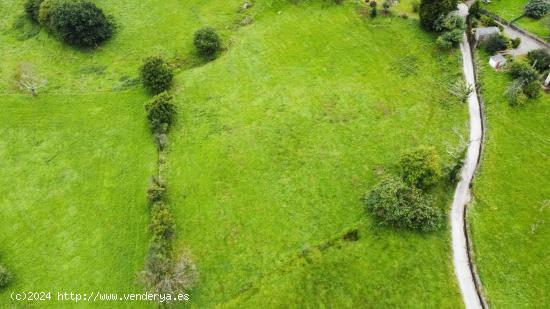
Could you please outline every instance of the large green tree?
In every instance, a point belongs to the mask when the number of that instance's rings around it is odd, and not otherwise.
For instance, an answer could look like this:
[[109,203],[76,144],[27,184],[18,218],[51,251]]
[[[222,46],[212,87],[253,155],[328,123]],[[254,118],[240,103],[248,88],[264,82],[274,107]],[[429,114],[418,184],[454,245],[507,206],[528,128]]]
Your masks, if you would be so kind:
[[457,9],[458,0],[421,0],[419,11],[419,15],[421,24],[423,28],[430,31],[434,31],[436,27],[436,21],[442,16],[446,16],[448,13]]

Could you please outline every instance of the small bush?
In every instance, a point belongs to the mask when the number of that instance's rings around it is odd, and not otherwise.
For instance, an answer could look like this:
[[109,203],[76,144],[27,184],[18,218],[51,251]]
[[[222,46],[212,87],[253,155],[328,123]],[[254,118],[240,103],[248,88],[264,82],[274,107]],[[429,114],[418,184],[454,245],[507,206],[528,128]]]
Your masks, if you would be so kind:
[[514,49],[518,48],[520,46],[521,42],[521,38],[519,37],[516,38],[511,40],[511,47]]
[[377,17],[378,13],[378,12],[376,7],[372,7],[370,12],[370,16],[373,18]]
[[173,215],[169,208],[165,205],[161,203],[156,203],[153,207],[151,211],[151,223],[149,226],[150,231],[152,234],[154,239],[169,240],[173,238],[175,234],[175,220]]
[[151,129],[155,134],[167,133],[175,120],[176,114],[176,109],[175,105],[171,103],[172,97],[167,92],[163,92],[152,99],[145,107],[147,114],[148,121]]
[[217,52],[221,50],[221,43],[220,39],[218,35],[213,28],[208,27],[199,30],[195,32],[194,39],[194,44],[199,54],[204,57],[210,57],[214,56]]
[[402,178],[407,184],[421,188],[426,188],[436,183],[441,175],[440,159],[434,147],[421,146],[407,151],[402,154],[398,164],[399,173]]
[[550,68],[550,53],[548,50],[544,49],[537,49],[539,50],[534,50],[529,52],[527,57],[530,64],[535,66],[533,67],[541,73],[543,73]]
[[39,20],[39,14],[40,6],[42,2],[42,0],[27,0],[24,7],[27,15],[30,19],[36,22],[40,21]]
[[40,5],[38,19],[39,24],[43,26],[48,27],[50,26],[50,20],[51,14],[54,10],[55,6],[56,7],[65,1],[66,0],[42,0]]
[[113,26],[102,11],[94,3],[82,1],[64,2],[58,5],[54,6],[50,14],[49,23],[50,28],[68,44],[80,47],[95,47],[110,38],[113,33]]
[[169,90],[172,85],[173,77],[173,73],[166,63],[163,58],[159,57],[148,57],[145,61],[140,71],[141,79],[144,87],[154,94],[158,94],[165,91]]
[[482,15],[480,19],[480,20],[485,26],[490,27],[498,27],[499,25],[495,20],[493,17],[486,15]]
[[502,35],[500,34],[496,34],[491,36],[483,43],[483,47],[489,54],[494,55],[496,52],[500,51],[505,50],[508,48],[508,39]]
[[547,0],[529,0],[527,4],[524,9],[524,14],[529,17],[536,18],[534,19],[539,19],[545,16],[550,10],[550,2]]
[[419,189],[405,184],[402,180],[393,178],[387,178],[374,187],[366,196],[365,201],[367,211],[378,218],[384,224],[400,227],[403,227],[425,231],[432,231],[439,228],[443,217],[441,211],[437,208],[433,206],[432,200]]
[[7,270],[4,266],[0,265],[0,289],[7,287],[11,282],[13,279],[13,277],[10,271]]

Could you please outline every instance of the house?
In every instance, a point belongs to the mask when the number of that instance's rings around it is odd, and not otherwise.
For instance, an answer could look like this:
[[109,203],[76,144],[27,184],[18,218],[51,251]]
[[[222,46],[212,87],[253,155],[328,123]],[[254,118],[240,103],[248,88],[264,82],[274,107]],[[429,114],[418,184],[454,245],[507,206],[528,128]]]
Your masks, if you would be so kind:
[[499,35],[500,31],[498,27],[486,27],[484,28],[476,28],[475,35],[476,42],[481,42],[486,40],[490,37],[494,35]]
[[489,58],[489,62],[490,66],[494,68],[494,69],[498,69],[505,65],[507,62],[506,58],[502,55],[501,54],[497,54],[497,55],[492,56]]

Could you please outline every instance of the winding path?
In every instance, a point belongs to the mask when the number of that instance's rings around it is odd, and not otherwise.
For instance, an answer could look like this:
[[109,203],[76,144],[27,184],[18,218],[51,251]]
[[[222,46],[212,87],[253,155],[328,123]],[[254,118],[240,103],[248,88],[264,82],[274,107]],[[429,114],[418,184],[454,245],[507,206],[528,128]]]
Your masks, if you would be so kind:
[[[483,304],[473,272],[469,254],[468,239],[467,231],[465,226],[466,216],[465,211],[467,206],[471,199],[470,186],[476,170],[480,156],[483,133],[481,106],[476,91],[473,91],[468,98],[470,137],[465,162],[461,174],[461,178],[457,185],[455,192],[450,215],[452,236],[453,266],[466,308],[483,308]],[[463,68],[466,82],[475,89],[476,85],[474,66],[472,58],[471,47],[465,34],[463,40],[460,45],[463,61]],[[459,8],[460,14],[465,17],[468,15],[468,6],[460,3]]]

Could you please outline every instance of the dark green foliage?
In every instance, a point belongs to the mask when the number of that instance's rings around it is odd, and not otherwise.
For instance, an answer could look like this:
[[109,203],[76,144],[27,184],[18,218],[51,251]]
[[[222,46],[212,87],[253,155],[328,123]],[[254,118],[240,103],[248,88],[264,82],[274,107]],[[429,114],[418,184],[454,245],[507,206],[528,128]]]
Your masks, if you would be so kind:
[[516,38],[511,40],[511,47],[514,49],[518,48],[520,46],[521,42],[521,38],[519,37]]
[[466,147],[460,154],[453,158],[453,159],[449,164],[445,166],[444,171],[444,173],[446,177],[449,184],[455,184],[459,182],[460,180],[461,175],[460,173],[464,164],[466,152]]
[[199,54],[204,57],[211,57],[215,55],[221,48],[221,41],[218,35],[213,28],[207,27],[195,32],[194,39],[194,44]]
[[490,27],[498,27],[499,25],[495,20],[493,17],[486,15],[482,15],[480,19],[480,20],[485,26]]
[[545,49],[537,49],[539,50],[534,50],[529,52],[528,55],[528,60],[531,65],[534,65],[534,68],[540,72],[541,74],[550,68],[550,51],[549,51]]
[[40,6],[43,0],[27,0],[24,7],[27,15],[30,19],[36,22],[40,21],[39,20],[39,14]]
[[438,46],[444,49],[446,49],[455,48],[459,46],[463,38],[464,31],[459,29],[454,29],[456,30],[448,31],[444,32],[443,34],[439,36],[436,42]]
[[546,0],[530,0],[527,4],[524,9],[524,14],[529,17],[536,18],[534,19],[539,19],[545,16],[550,10],[550,1]]
[[536,70],[534,69],[527,63],[519,61],[514,61],[511,65],[509,69],[509,73],[513,79],[519,79],[523,80],[527,82],[535,81],[539,79],[539,76]]
[[425,231],[433,231],[440,227],[443,215],[439,209],[433,206],[432,200],[419,189],[409,185],[397,178],[387,178],[374,187],[366,196],[365,201],[367,211],[376,217],[383,223],[389,225],[414,229]]
[[113,35],[113,26],[102,11],[94,3],[81,1],[75,2],[64,2],[55,6],[50,14],[49,25],[52,31],[61,37],[67,43],[79,47],[95,47],[109,38]]
[[450,12],[456,10],[457,6],[457,0],[421,0],[419,8],[419,14],[421,26],[426,30],[431,31],[436,31],[436,21],[442,16],[446,16]]
[[169,240],[173,238],[175,234],[175,221],[174,217],[172,213],[165,204],[161,203],[157,203],[152,207],[151,212],[151,223],[149,227],[151,233],[155,239]]
[[469,11],[469,15],[476,17],[478,17],[480,16],[481,6],[481,2],[478,0],[477,0],[470,6]]
[[444,17],[442,16],[436,20],[435,29],[435,30],[440,32],[443,31],[461,30],[464,31],[466,30],[466,24],[464,18],[458,15],[454,14],[448,14],[448,15]]
[[482,45],[485,50],[490,54],[493,55],[497,52],[499,51],[506,50],[508,47],[508,39],[502,35],[500,34],[496,34],[491,36],[482,44]]
[[140,71],[141,79],[144,87],[154,94],[158,94],[165,91],[169,90],[172,85],[173,77],[173,73],[166,63],[163,58],[157,56],[146,59]]
[[158,134],[167,133],[173,124],[175,120],[176,114],[176,109],[175,105],[171,102],[172,98],[167,92],[163,92],[152,99],[145,107],[147,114],[147,118],[151,129],[153,133]]
[[4,266],[0,265],[0,289],[7,287],[11,282],[13,278],[13,277],[10,271],[5,268]]
[[421,146],[407,151],[402,154],[398,164],[399,173],[404,182],[410,185],[422,188],[426,188],[436,183],[441,175],[441,170],[440,159],[434,147]]
[[372,7],[370,12],[370,16],[373,18],[377,17],[378,13],[378,12],[376,7]]

